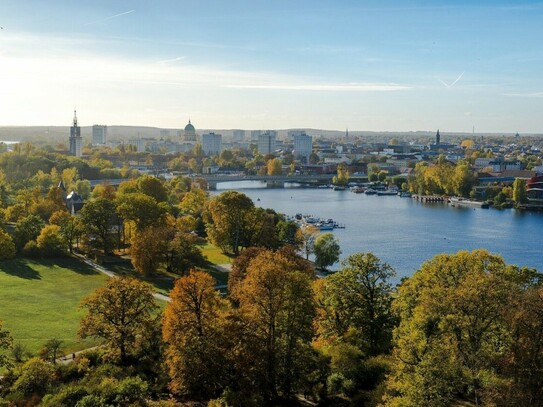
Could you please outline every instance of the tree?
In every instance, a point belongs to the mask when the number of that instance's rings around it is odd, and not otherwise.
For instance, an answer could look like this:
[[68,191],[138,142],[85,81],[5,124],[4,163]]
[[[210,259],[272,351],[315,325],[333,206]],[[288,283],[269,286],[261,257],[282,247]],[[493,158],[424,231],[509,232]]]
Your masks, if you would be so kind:
[[0,260],[5,260],[13,258],[16,254],[16,250],[15,245],[12,238],[8,233],[1,229],[0,230]]
[[358,253],[350,256],[342,262],[342,268],[336,273],[326,279],[322,280],[317,296],[319,305],[317,323],[319,333],[326,341],[333,341],[337,339],[346,339],[358,347],[367,355],[374,356],[390,350],[394,320],[391,310],[392,288],[389,280],[396,275],[394,271],[388,264],[382,263],[373,253]]
[[82,339],[90,336],[103,338],[107,347],[120,358],[120,363],[124,365],[128,362],[130,355],[136,352],[136,344],[139,336],[144,335],[153,322],[157,307],[153,296],[153,292],[150,286],[135,279],[127,278],[110,278],[105,286],[96,290],[82,301],[81,307],[87,309],[87,314],[81,319],[78,334]]
[[43,347],[39,353],[42,358],[49,361],[54,364],[56,364],[57,359],[64,355],[62,351],[63,341],[56,338],[52,338],[45,343]]
[[511,294],[530,284],[527,274],[515,267],[506,265],[502,258],[481,250],[438,255],[424,264],[413,276],[402,283],[393,304],[393,308],[401,322],[394,334],[395,346],[393,371],[387,382],[387,397],[385,401],[393,405],[451,405],[455,399],[472,400],[476,405],[481,402],[492,403],[507,393],[505,387],[507,382],[501,372],[513,339],[511,335],[513,331],[508,325],[506,315],[512,307]]
[[114,222],[115,206],[113,202],[104,198],[97,198],[86,203],[80,211],[79,214],[81,220],[82,230],[88,236],[91,246],[99,247],[103,250],[104,254],[108,254],[111,250],[111,241],[110,230]]
[[298,229],[297,234],[297,240],[300,241],[301,250],[305,255],[307,260],[309,259],[309,255],[313,254],[315,249],[315,241],[317,237],[319,232],[318,232],[317,228],[311,227],[307,227]]
[[19,376],[11,388],[11,392],[19,392],[27,397],[34,395],[43,396],[49,391],[55,381],[55,372],[53,366],[49,363],[39,358],[32,358],[25,363],[20,369]]
[[170,294],[171,301],[167,305],[164,315],[163,336],[168,345],[166,362],[168,366],[170,377],[170,387],[175,393],[192,395],[198,397],[209,397],[218,394],[224,384],[225,376],[224,372],[228,370],[228,365],[224,358],[225,353],[222,346],[220,319],[221,314],[226,304],[215,289],[215,281],[208,273],[197,271],[191,271],[188,275],[177,280],[174,288]]
[[14,239],[17,247],[21,249],[30,241],[36,239],[40,233],[44,225],[44,221],[40,217],[36,215],[30,215],[26,217],[21,219],[17,222],[15,226],[15,230]]
[[281,175],[282,173],[282,163],[281,159],[277,158],[273,158],[267,161],[267,174],[270,176],[274,176]]
[[4,321],[0,320],[0,368],[8,367],[12,366],[5,352],[11,349],[13,344],[13,340],[9,332],[2,329]]
[[333,184],[343,186],[347,185],[349,178],[349,173],[347,167],[344,163],[340,163],[337,167],[337,175],[333,177]]
[[341,251],[337,238],[331,233],[324,233],[317,237],[315,241],[314,249],[315,253],[315,264],[320,268],[324,270],[338,261]]
[[117,194],[116,202],[117,206],[117,212],[121,218],[127,221],[133,221],[137,231],[140,231],[151,226],[157,226],[164,223],[167,208],[164,203],[159,203],[152,197],[143,193],[131,193],[127,194]]
[[311,289],[311,278],[306,273],[296,270],[286,258],[280,254],[265,250],[252,260],[247,270],[247,275],[241,284],[239,291],[240,312],[249,325],[249,329],[255,339],[251,342],[251,348],[245,351],[263,357],[264,364],[256,368],[257,379],[261,380],[265,397],[274,398],[280,393],[289,398],[299,387],[307,368],[304,357],[311,351],[310,343],[313,333],[314,304]]
[[73,251],[73,246],[76,240],[81,234],[81,226],[78,217],[74,216],[63,210],[52,213],[50,220],[48,221],[52,225],[56,225],[60,227],[60,232],[67,246],[70,253],[74,252]]
[[247,247],[246,243],[249,237],[254,231],[254,224],[250,223],[249,216],[254,208],[254,204],[250,198],[243,194],[235,191],[228,191],[214,197],[208,202],[204,216],[204,220],[206,224],[206,230],[211,241],[225,252],[230,252],[235,255],[239,254],[240,247]]
[[149,175],[145,175],[137,178],[137,186],[139,191],[144,194],[148,196],[153,198],[158,203],[167,201],[168,197],[167,189],[166,188],[161,180],[155,177]]
[[167,259],[167,270],[171,272],[183,275],[189,272],[192,268],[205,265],[206,261],[200,249],[196,244],[195,237],[189,233],[177,233],[175,237],[168,242],[166,261]]
[[55,225],[46,225],[41,231],[39,235],[36,240],[37,246],[42,255],[49,257],[49,256],[53,257],[66,254],[66,242],[62,234],[59,226]]
[[156,272],[160,264],[166,260],[168,243],[171,239],[174,233],[172,230],[162,227],[151,227],[152,226],[137,232],[132,238],[130,251],[132,264],[137,271],[145,275],[150,275]]
[[183,213],[188,214],[195,216],[200,216],[203,210],[208,199],[208,194],[205,190],[198,188],[194,188],[185,193],[179,205],[179,207]]
[[513,183],[513,199],[516,205],[524,204],[527,200],[526,186],[526,182],[525,180],[517,177]]

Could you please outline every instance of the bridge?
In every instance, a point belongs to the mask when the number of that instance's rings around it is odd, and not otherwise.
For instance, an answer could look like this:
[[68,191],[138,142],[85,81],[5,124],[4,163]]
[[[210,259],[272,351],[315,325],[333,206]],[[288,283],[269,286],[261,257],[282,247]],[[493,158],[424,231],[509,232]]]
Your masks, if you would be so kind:
[[[264,175],[247,175],[237,174],[233,175],[223,174],[211,174],[209,175],[197,175],[194,177],[203,178],[207,181],[209,190],[216,190],[217,184],[227,182],[256,181],[265,182],[268,188],[283,188],[285,183],[294,183],[320,185],[326,185],[331,183],[335,174],[319,174],[307,175],[303,174],[285,175],[272,176]],[[121,183],[127,181],[127,179],[101,179],[97,180],[90,180],[91,188],[93,188],[97,185],[102,184],[117,186]],[[368,179],[364,176],[351,176],[349,180],[358,181],[362,181]]]
[[281,175],[277,176],[259,175],[240,175],[213,174],[199,176],[207,180],[209,190],[216,190],[217,184],[227,182],[256,181],[265,182],[268,188],[283,188],[285,183],[297,183],[321,185],[322,184],[331,184],[334,174],[297,175]]

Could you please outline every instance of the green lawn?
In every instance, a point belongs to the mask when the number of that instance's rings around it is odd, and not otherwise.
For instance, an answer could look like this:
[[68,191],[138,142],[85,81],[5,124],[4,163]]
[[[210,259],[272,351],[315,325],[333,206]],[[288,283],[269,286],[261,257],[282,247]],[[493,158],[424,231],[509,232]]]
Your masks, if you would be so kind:
[[84,310],[77,310],[81,299],[103,284],[108,278],[83,263],[71,258],[40,260],[18,259],[0,262],[0,320],[4,320],[4,328],[11,332],[15,343],[22,343],[28,351],[37,352],[48,338],[57,338],[64,341],[64,349],[68,352],[92,346],[95,342],[78,340],[76,333]]
[[212,244],[209,243],[204,245],[199,246],[203,254],[211,264],[230,264],[233,260],[225,254],[223,254],[221,250]]

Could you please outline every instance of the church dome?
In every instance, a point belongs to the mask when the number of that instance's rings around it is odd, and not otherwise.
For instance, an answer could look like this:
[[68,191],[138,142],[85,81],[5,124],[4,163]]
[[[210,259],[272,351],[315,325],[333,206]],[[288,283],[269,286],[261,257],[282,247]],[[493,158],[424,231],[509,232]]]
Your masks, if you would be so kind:
[[193,133],[195,132],[195,128],[191,123],[189,119],[189,123],[185,126],[184,131],[187,133]]

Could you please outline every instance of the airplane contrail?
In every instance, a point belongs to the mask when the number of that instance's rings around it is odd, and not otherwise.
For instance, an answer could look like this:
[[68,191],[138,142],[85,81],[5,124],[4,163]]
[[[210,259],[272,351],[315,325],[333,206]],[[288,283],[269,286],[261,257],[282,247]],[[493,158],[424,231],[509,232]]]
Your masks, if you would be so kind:
[[178,57],[170,59],[158,61],[159,64],[164,64],[166,63],[179,61],[185,58],[184,56],[179,56],[181,57]]
[[442,80],[438,77],[435,78],[445,86],[448,88],[450,88],[456,84],[462,77],[464,75],[465,71],[461,73],[457,79],[450,84],[448,84]]
[[135,11],[136,10],[131,10],[111,16],[101,19],[84,24],[84,26],[88,26],[89,25],[98,23],[110,20],[121,16],[129,14]]

